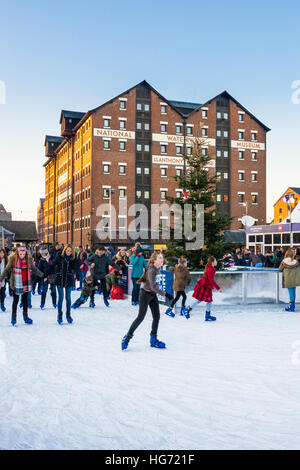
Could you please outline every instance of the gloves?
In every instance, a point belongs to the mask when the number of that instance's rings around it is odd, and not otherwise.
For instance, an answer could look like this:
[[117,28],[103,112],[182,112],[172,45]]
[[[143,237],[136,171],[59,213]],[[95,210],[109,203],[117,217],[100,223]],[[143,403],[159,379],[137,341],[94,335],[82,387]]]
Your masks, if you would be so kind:
[[167,293],[166,292],[165,296],[169,301],[173,300],[173,296],[171,294]]

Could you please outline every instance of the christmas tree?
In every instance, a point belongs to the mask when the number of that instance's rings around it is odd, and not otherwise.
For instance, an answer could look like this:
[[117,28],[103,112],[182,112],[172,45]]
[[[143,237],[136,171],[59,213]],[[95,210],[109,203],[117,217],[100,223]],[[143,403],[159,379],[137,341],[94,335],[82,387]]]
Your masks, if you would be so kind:
[[[186,250],[185,245],[188,240],[184,237],[184,230],[182,239],[178,240],[174,238],[174,229],[171,227],[171,238],[167,245],[166,257],[169,265],[173,265],[181,255],[187,258],[192,269],[202,269],[205,265],[209,256],[214,256],[218,261],[222,260],[223,256],[233,249],[233,244],[225,241],[225,231],[230,227],[231,219],[228,214],[220,214],[216,209],[216,186],[218,181],[216,175],[209,168],[212,157],[208,155],[206,150],[207,144],[205,140],[197,139],[194,143],[192,155],[185,155],[186,166],[187,170],[185,175],[175,177],[178,187],[183,188],[182,197],[167,197],[168,203],[180,205],[183,212],[185,204],[191,204],[193,209],[192,226],[194,232],[196,227],[196,205],[203,204],[205,210],[204,215],[204,244],[201,250]],[[223,266],[223,263],[218,262],[219,268]]]

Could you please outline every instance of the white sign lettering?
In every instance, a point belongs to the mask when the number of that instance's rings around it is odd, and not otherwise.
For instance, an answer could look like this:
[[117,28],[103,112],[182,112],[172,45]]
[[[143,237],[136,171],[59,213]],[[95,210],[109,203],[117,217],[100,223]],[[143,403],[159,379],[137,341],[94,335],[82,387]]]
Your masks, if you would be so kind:
[[94,128],[94,136],[99,137],[106,138],[104,137],[115,138],[134,139],[135,139],[135,132],[131,131],[114,130],[110,129],[106,129]]

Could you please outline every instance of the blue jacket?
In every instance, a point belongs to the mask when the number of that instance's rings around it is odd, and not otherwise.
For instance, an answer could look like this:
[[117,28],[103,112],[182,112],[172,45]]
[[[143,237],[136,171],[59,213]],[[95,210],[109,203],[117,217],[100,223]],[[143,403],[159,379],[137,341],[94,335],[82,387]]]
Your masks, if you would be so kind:
[[143,275],[144,269],[146,266],[147,268],[147,263],[143,255],[139,256],[136,256],[135,254],[131,256],[130,259],[132,265],[131,278],[139,278]]

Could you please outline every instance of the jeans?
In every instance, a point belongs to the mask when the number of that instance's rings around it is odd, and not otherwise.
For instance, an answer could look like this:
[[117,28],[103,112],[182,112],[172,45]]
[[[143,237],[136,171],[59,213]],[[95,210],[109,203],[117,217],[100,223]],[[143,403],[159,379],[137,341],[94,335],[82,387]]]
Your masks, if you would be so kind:
[[182,295],[182,307],[185,307],[186,298],[187,298],[185,291],[177,291],[176,294],[176,296],[171,303],[171,307],[175,307],[174,306]]
[[4,286],[5,287],[1,287],[0,290],[0,302],[1,306],[4,306],[5,292],[6,287]]
[[[41,294],[41,305],[44,306],[45,304],[47,293],[49,285],[47,281],[44,281],[41,287],[42,287]],[[52,285],[50,285],[50,289],[52,300],[53,305],[56,305],[56,286]]]
[[145,317],[147,312],[148,306],[150,307],[153,319],[152,325],[151,334],[152,335],[156,336],[158,328],[160,317],[159,305],[156,293],[148,292],[141,288],[140,294],[139,301],[139,312],[137,317],[132,324],[129,330],[128,335],[132,336],[137,327],[141,324]]
[[58,294],[58,312],[61,313],[62,311],[63,302],[64,296],[64,290],[65,290],[67,314],[70,313],[71,305],[71,297],[72,287],[65,287],[57,286]]
[[80,282],[80,287],[82,290],[83,281],[86,276],[87,271],[81,271],[80,269],[80,280],[79,278]]
[[[199,302],[196,298],[190,305],[191,308],[193,308],[202,302],[200,300]],[[207,302],[206,305],[206,311],[209,312],[211,311],[211,302]]]
[[[14,293],[13,294],[12,315],[14,319],[16,318],[17,306],[18,306],[19,298],[20,296]],[[23,293],[21,297],[22,297],[23,310],[23,314],[27,315],[28,309],[28,292],[24,293]]]
[[[94,284],[93,282],[94,287],[99,287],[99,283],[100,283],[102,290],[104,300],[108,298],[108,294],[106,284],[106,279],[104,278],[100,278],[102,279],[94,279]],[[94,302],[95,296],[95,291],[92,292],[91,298],[92,302]]]
[[132,292],[132,302],[137,302],[139,301],[140,285],[141,284],[137,284],[137,280],[140,278],[132,278],[133,287]]
[[294,288],[288,288],[289,296],[291,304],[292,302],[294,303],[296,299],[296,287],[292,287]]
[[88,295],[81,294],[81,296],[75,301],[73,305],[77,307],[79,307],[87,301],[89,297]]

